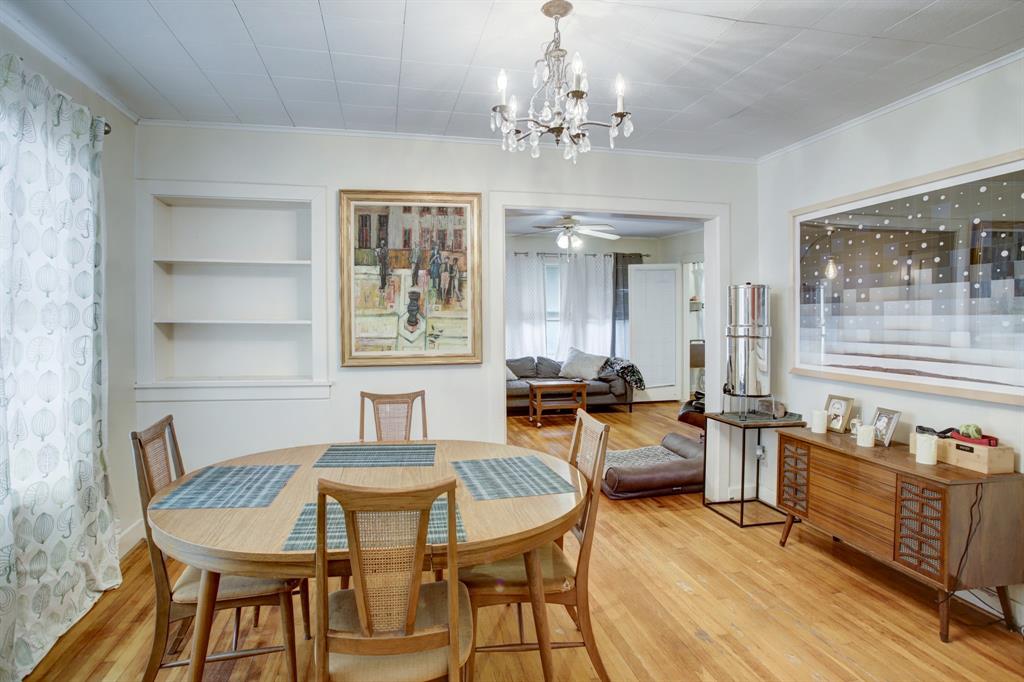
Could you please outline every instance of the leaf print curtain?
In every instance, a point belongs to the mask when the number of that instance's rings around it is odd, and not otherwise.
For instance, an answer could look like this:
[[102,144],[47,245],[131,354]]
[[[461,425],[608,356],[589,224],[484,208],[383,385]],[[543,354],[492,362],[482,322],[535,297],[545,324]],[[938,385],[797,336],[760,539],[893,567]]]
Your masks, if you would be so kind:
[[0,682],[23,678],[61,635],[87,611],[102,592],[121,583],[115,526],[104,457],[105,380],[103,363],[101,209],[100,161],[104,122],[51,87],[43,77],[26,70],[17,55],[0,55]]

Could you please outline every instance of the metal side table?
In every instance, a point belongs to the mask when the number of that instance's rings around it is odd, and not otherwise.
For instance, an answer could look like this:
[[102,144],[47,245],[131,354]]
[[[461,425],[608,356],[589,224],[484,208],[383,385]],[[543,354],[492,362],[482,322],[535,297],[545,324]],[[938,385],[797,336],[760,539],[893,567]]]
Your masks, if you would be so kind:
[[[702,505],[708,508],[741,528],[771,525],[780,525],[786,522],[785,515],[775,507],[760,500],[760,466],[755,468],[755,485],[754,498],[748,500],[745,496],[745,486],[747,442],[747,431],[756,430],[758,448],[762,445],[762,429],[802,426],[807,425],[798,415],[791,413],[780,419],[776,419],[753,413],[725,412],[727,413],[707,413],[705,418],[741,430],[742,437],[740,489],[740,500],[709,501],[706,496],[707,466],[707,432],[704,441],[704,469],[705,491],[702,491]],[[759,505],[760,517],[766,511],[771,515],[777,514],[782,518],[766,520],[745,521],[747,504]],[[726,505],[739,508],[738,518],[722,510]]]

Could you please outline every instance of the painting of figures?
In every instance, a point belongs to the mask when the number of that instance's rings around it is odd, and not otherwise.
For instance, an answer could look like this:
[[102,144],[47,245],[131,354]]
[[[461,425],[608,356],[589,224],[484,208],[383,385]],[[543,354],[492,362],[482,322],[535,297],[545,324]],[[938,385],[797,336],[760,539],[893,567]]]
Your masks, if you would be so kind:
[[480,264],[479,248],[480,194],[463,194],[363,191],[342,191],[340,203],[342,362],[344,366],[481,363]]

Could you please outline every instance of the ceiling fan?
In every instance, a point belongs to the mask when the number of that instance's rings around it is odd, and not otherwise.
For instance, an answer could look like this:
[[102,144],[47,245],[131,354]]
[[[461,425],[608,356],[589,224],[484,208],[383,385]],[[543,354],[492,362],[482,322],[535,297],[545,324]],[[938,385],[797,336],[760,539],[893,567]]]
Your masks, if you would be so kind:
[[583,242],[579,235],[583,235],[610,240],[617,240],[621,236],[607,233],[614,230],[613,226],[606,224],[583,224],[584,217],[573,215],[569,215],[560,218],[550,225],[535,225],[531,227],[543,231],[557,233],[556,242],[559,248],[566,249],[570,247],[574,248],[580,248]]

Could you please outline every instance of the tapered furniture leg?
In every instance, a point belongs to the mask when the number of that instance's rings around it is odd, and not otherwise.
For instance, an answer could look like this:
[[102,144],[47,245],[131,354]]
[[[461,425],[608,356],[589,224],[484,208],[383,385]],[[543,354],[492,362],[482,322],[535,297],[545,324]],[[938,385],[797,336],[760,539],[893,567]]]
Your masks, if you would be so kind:
[[590,617],[588,590],[581,590],[578,594],[578,607],[579,627],[588,653],[595,670],[602,682],[611,682],[599,653]]
[[1012,605],[1009,596],[1007,586],[998,586],[996,588],[1007,629],[1017,633],[1017,626],[1012,609]]
[[299,587],[300,595],[300,606],[302,615],[305,640],[311,640],[310,619],[309,584],[308,580],[303,579],[300,583]]
[[239,638],[241,623],[241,608],[237,606],[234,610],[234,619],[232,641],[232,650],[238,651]]
[[289,675],[288,679],[292,682],[297,682],[297,670],[296,651],[295,630],[292,595],[290,591],[280,593],[281,621],[281,625]]
[[151,654],[143,678],[144,682],[152,682],[156,677],[157,672],[163,659],[164,654],[167,644],[169,627],[168,614],[159,610],[155,615],[155,626]]
[[545,682],[551,682],[554,676],[549,627],[546,610],[543,581],[543,576],[539,549],[534,548],[524,555],[525,567],[528,581],[539,652],[541,659],[543,674]]
[[260,612],[260,606],[255,606],[254,609],[253,624],[254,629],[259,626]]
[[177,632],[167,651],[167,655],[175,655],[180,654],[184,647],[187,632],[193,621],[193,617],[189,616],[180,621]]
[[785,524],[782,533],[781,537],[779,541],[780,546],[784,547],[787,541],[794,522],[795,517],[791,514],[787,513]]
[[202,682],[208,648],[210,635],[220,578],[220,574],[213,571],[203,570],[201,574],[194,625],[193,642],[189,671],[189,679],[193,682]]
[[941,590],[939,592],[939,632],[941,641],[945,642],[949,642],[949,625],[951,593]]

